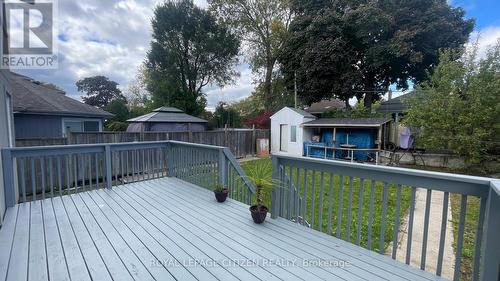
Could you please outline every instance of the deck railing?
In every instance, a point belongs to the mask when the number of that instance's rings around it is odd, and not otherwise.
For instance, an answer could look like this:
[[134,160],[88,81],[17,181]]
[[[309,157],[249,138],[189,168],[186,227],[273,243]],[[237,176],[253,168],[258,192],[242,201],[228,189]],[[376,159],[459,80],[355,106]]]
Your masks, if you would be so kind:
[[[500,183],[492,179],[426,171],[315,159],[273,155],[273,177],[277,183],[271,197],[272,218],[282,217],[378,252],[392,257],[406,263],[415,265],[415,257],[419,257],[417,264],[423,271],[432,267],[435,274],[441,277],[443,270],[443,262],[445,239],[454,239],[454,264],[453,279],[460,280],[466,223],[467,201],[473,199],[479,203],[478,214],[467,219],[475,219],[475,236],[466,238],[473,241],[472,280],[499,280],[500,250]],[[428,247],[430,218],[432,213],[437,214],[438,222],[439,242],[434,264],[428,263]],[[424,229],[414,229],[417,194],[425,194],[425,210],[420,224]],[[453,218],[457,226],[455,237],[447,237],[447,224],[450,224],[449,207],[459,208],[459,216]],[[403,221],[407,226],[406,237],[402,241],[400,230]],[[434,201],[433,196],[437,198],[440,208],[430,208]],[[422,231],[421,241],[415,243],[415,234]],[[452,195],[456,206],[448,206]]]
[[112,186],[167,176],[174,176],[207,188],[212,188],[218,183],[229,186],[231,198],[247,203],[251,200],[254,189],[253,185],[249,182],[234,156],[227,148],[214,146],[171,141],[160,141],[158,142],[145,142],[102,144],[74,145],[12,148],[2,149],[2,166],[4,178],[6,208],[13,206],[17,203],[25,202],[100,188],[112,188]]

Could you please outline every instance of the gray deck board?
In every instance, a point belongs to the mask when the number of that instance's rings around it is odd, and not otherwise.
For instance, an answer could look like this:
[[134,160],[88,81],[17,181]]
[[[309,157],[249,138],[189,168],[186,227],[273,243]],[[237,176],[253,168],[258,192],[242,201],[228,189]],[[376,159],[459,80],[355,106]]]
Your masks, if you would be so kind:
[[45,242],[47,257],[47,264],[49,276],[49,280],[59,280],[63,281],[70,280],[68,269],[66,262],[66,260],[62,246],[58,228],[56,221],[54,212],[52,207],[52,203],[50,199],[46,199],[41,201],[42,204],[43,220],[45,235]]
[[[363,268],[354,266],[346,269],[345,271],[337,272],[338,276],[345,278],[356,280],[362,279],[375,280],[387,280],[387,274],[392,275],[392,273],[382,270],[369,264],[364,264]],[[315,247],[315,245],[307,245],[308,240],[306,240],[289,243],[285,248],[296,248],[300,251],[314,255],[313,259],[321,259],[325,261],[337,259],[344,260],[353,260],[352,258],[333,249],[327,252],[319,247]],[[221,219],[227,220],[229,216],[235,216],[235,221],[228,221],[229,225],[233,224],[244,225],[252,229],[253,223],[246,217],[238,217],[239,212],[225,212]],[[211,201],[207,195],[198,198],[197,194],[191,194],[190,199],[195,205],[189,210],[193,210],[194,206],[206,206]],[[262,238],[267,238],[279,240],[283,237],[283,233],[273,231],[272,229],[262,228],[258,231],[264,232]],[[176,196],[172,193],[178,192],[173,189],[169,189],[165,191],[167,189],[158,189],[154,189],[163,193],[168,192],[167,196]],[[210,213],[211,216],[220,216],[221,212]],[[290,237],[290,241],[297,240],[297,237]],[[208,198],[209,202],[202,202]],[[272,240],[273,243],[281,243]],[[179,196],[178,200],[183,200]],[[151,187],[154,188],[154,183]],[[183,194],[177,194],[180,196]],[[202,213],[197,215],[203,215]],[[186,204],[190,203],[184,202]]]
[[[19,204],[7,210],[0,233],[0,280],[341,280],[444,280],[436,276],[320,232],[293,223],[284,219],[267,219],[263,225],[257,225],[252,222],[247,205],[230,199],[223,204],[217,203],[211,191],[175,178],[162,178],[128,184],[107,189],[92,190],[76,194]],[[327,262],[336,261],[348,261],[349,265],[345,267],[304,265],[303,261]],[[255,264],[240,263],[249,261],[259,262]]]
[[20,205],[17,205],[12,208],[7,209],[6,213],[4,217],[4,222],[0,232],[0,280],[5,280],[8,268],[14,236],[16,223],[17,222],[18,206]]

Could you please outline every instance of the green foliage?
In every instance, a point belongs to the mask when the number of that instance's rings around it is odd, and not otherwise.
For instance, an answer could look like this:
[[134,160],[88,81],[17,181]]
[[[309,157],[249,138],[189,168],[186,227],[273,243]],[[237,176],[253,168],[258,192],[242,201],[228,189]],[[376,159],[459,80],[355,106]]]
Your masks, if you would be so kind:
[[84,103],[94,106],[102,108],[106,107],[111,101],[118,99],[126,100],[118,88],[118,83],[111,81],[108,77],[102,76],[94,76],[92,77],[85,78],[76,82],[77,90],[86,94],[86,96],[82,97]]
[[385,117],[384,113],[381,113],[375,112],[371,109],[366,107],[364,107],[362,103],[357,103],[354,107],[345,109],[337,109],[323,113],[321,117],[330,118],[366,118]]
[[103,109],[106,111],[115,115],[115,116],[110,119],[110,120],[123,122],[127,120],[129,118],[130,114],[127,105],[126,101],[121,99],[116,99],[118,100],[113,100]]
[[208,126],[212,128],[224,128],[227,123],[229,128],[240,128],[242,125],[242,120],[239,112],[230,106],[223,102],[219,102],[215,109],[215,111],[209,119],[208,118],[209,122]]
[[215,18],[209,12],[194,5],[191,0],[182,0],[180,1],[166,1],[155,8],[152,24],[153,32],[152,36],[151,49],[147,54],[145,79],[148,89],[152,94],[153,103],[157,106],[167,105],[176,107],[191,115],[198,115],[203,112],[206,102],[205,96],[201,89],[209,84],[216,84],[222,86],[232,82],[233,77],[238,74],[231,69],[238,61],[236,57],[238,53],[240,43],[237,37],[225,26],[217,23]]
[[126,131],[127,127],[128,127],[128,123],[127,122],[115,121],[111,121],[106,123],[106,130],[109,131]]
[[208,2],[211,10],[223,21],[228,23],[237,31],[239,36],[244,39],[248,47],[246,51],[253,71],[259,75],[263,75],[263,101],[265,109],[269,110],[271,106],[271,100],[275,93],[271,85],[274,71],[278,55],[280,53],[288,33],[288,28],[291,18],[291,13],[289,7],[289,2],[285,0],[209,0]]
[[470,163],[479,164],[496,157],[491,153],[500,146],[500,41],[489,50],[485,58],[479,59],[475,49],[466,54],[448,51],[441,54],[439,64],[429,80],[416,89],[414,96],[408,101],[410,105],[405,123],[420,128],[418,143],[429,149],[448,149],[460,156],[464,156]]
[[214,183],[213,190],[216,192],[224,192],[224,191],[226,188],[223,184],[217,183],[215,185]]
[[364,93],[360,91],[386,90],[391,84],[395,84],[400,88],[407,88],[409,80],[415,83],[425,79],[427,71],[437,64],[440,48],[460,48],[468,39],[469,34],[473,28],[473,20],[464,20],[465,12],[460,8],[453,8],[445,0],[385,1],[368,0],[358,1],[336,0],[303,1],[292,0],[292,10],[295,14],[289,29],[289,35],[279,59],[289,87],[293,88],[294,75],[296,74],[299,93],[306,104],[334,97],[346,101],[355,96],[359,98],[364,97],[365,106],[369,106],[380,97],[377,93],[370,92]]
[[262,205],[264,201],[264,192],[270,192],[273,186],[274,182],[272,178],[272,164],[268,161],[264,161],[254,164],[256,165],[247,166],[246,173],[249,180],[255,185],[256,189],[256,202],[258,206]]

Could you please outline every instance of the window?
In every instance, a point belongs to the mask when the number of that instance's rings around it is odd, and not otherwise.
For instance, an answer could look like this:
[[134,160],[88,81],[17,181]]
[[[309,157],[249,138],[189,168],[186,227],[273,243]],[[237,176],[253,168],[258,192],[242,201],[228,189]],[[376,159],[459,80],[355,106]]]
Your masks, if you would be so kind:
[[296,126],[290,126],[290,140],[291,142],[295,142],[297,141],[296,138]]
[[64,119],[63,122],[63,134],[67,136],[69,132],[99,132],[101,129],[101,122],[100,120],[84,119]]
[[99,130],[99,122],[97,121],[84,121],[84,131],[87,132],[98,132]]

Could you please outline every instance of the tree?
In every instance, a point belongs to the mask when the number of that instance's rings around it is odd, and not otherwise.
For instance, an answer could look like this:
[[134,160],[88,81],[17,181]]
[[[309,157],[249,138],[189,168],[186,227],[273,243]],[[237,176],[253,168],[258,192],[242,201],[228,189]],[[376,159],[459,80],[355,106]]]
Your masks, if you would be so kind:
[[117,88],[118,84],[115,82],[104,76],[94,76],[92,77],[85,78],[76,82],[77,90],[86,94],[86,96],[82,97],[84,103],[94,106],[102,108],[106,107],[112,100],[119,99],[125,100],[125,98],[122,94],[120,89]]
[[241,117],[239,113],[230,106],[223,102],[219,102],[215,109],[215,111],[212,116],[212,117],[209,121],[211,127],[216,128],[222,128],[226,125],[231,128],[236,128],[241,127]]
[[237,74],[231,69],[237,62],[237,56],[240,44],[239,39],[225,26],[216,22],[216,18],[207,11],[195,6],[191,0],[183,0],[179,1],[167,1],[155,8],[152,25],[153,30],[151,48],[147,55],[146,66],[147,70],[146,79],[148,89],[152,94],[153,102],[157,105],[166,105],[178,107],[189,114],[198,115],[203,112],[206,102],[205,96],[202,91],[203,87],[212,84],[223,86],[231,82]]
[[483,163],[488,160],[500,157],[492,155],[495,150],[498,154],[500,143],[500,39],[497,44],[489,50],[485,58],[479,59],[475,50],[457,58],[457,52],[447,51],[440,56],[440,62],[430,79],[417,88],[414,95],[409,101],[409,108],[405,123],[420,129],[417,141],[419,145],[429,149],[446,149],[466,158],[471,163]]
[[272,87],[272,78],[278,55],[282,48],[288,31],[288,27],[291,19],[291,14],[288,5],[288,1],[282,0],[209,0],[209,6],[222,20],[229,23],[237,30],[239,35],[245,40],[247,44],[249,57],[253,71],[257,73],[264,72],[263,92],[264,104],[267,111],[271,108]]
[[426,78],[426,74],[438,63],[439,49],[446,48],[458,49],[463,46],[473,28],[474,21],[464,19],[465,12],[460,8],[453,8],[444,0],[411,0],[402,1],[390,0],[386,1],[366,0],[359,1],[337,0],[333,1],[323,0],[313,2],[294,0],[291,6],[295,16],[290,26],[288,39],[280,59],[289,87],[292,87],[293,80],[297,78],[299,93],[306,103],[311,103],[326,98],[336,97],[347,102],[351,97],[363,98],[366,107],[370,107],[390,85],[396,84],[398,88],[406,89],[409,81],[417,83]]

